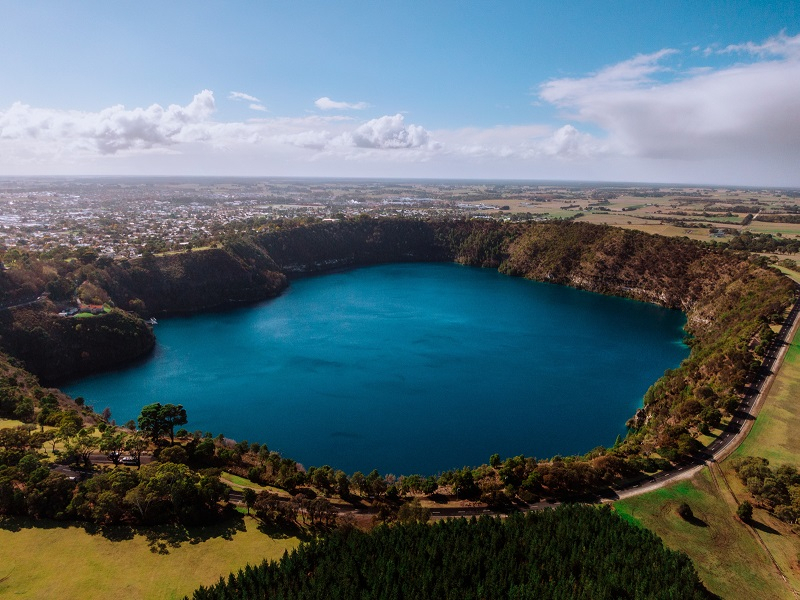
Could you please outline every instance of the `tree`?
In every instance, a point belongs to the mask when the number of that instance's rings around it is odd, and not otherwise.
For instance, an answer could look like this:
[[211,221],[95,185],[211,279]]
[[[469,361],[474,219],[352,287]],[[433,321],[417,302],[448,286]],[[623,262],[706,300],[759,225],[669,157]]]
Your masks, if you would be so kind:
[[468,498],[474,495],[479,491],[474,482],[474,478],[470,469],[466,467],[464,469],[454,471],[453,478],[451,485],[454,494],[456,495],[457,499]]
[[118,465],[121,458],[121,452],[124,448],[127,436],[124,432],[118,431],[116,427],[108,427],[103,433],[100,439],[99,446],[99,450],[108,454],[114,465]]
[[351,485],[360,491],[358,492],[363,494],[366,490],[366,479],[362,472],[357,471],[351,476],[350,481]]
[[402,505],[398,511],[397,518],[400,523],[426,523],[430,519],[431,513],[430,509],[421,506],[419,499],[415,498],[408,502]]
[[187,417],[186,410],[180,405],[165,404],[162,409],[162,417],[164,422],[164,426],[168,429],[170,436],[170,441],[171,445],[174,444],[174,429],[176,426],[185,425],[187,422]]
[[131,456],[135,457],[138,465],[141,466],[141,455],[147,448],[149,444],[143,431],[134,431],[125,441],[125,450],[128,451]]
[[156,443],[164,431],[165,424],[161,418],[162,406],[160,403],[154,403],[143,407],[138,419],[138,425],[140,430],[148,434]]
[[349,480],[347,476],[344,472],[339,470],[335,472],[336,484],[336,492],[341,498],[346,499],[350,494],[350,484]]
[[439,486],[435,476],[430,476],[423,481],[421,488],[422,493],[426,495],[430,495],[434,494],[437,490]]
[[251,488],[244,488],[243,493],[243,500],[247,508],[247,513],[249,516],[251,509],[255,502],[257,497],[257,493]]
[[99,440],[94,435],[95,429],[92,427],[82,429],[72,438],[66,443],[66,450],[68,454],[74,455],[76,462],[82,460],[86,468],[91,467],[90,457],[92,452],[98,448]]
[[738,505],[737,511],[737,515],[741,520],[745,522],[749,522],[752,518],[753,510],[753,506],[749,501],[745,500]]
[[170,438],[170,445],[174,445],[174,427],[187,424],[187,417],[186,410],[180,405],[154,403],[143,407],[142,411],[138,419],[138,424],[140,429],[148,433],[155,443],[163,435],[168,433]]
[[55,454],[57,442],[61,442],[66,445],[68,440],[77,433],[78,429],[73,421],[69,419],[63,419],[52,440],[52,449]]
[[690,506],[685,502],[683,502],[678,506],[677,511],[678,515],[684,520],[688,521],[692,519],[694,515]]
[[170,462],[178,464],[187,464],[189,459],[188,453],[186,451],[182,446],[172,446],[162,450],[159,455],[159,460],[162,462]]

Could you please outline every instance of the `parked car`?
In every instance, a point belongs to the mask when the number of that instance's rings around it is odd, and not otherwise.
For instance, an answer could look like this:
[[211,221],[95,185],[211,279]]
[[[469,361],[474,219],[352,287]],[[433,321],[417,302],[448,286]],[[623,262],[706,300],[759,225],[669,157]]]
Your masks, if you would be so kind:
[[139,465],[139,460],[137,457],[133,456],[123,456],[121,459],[121,463],[127,465]]

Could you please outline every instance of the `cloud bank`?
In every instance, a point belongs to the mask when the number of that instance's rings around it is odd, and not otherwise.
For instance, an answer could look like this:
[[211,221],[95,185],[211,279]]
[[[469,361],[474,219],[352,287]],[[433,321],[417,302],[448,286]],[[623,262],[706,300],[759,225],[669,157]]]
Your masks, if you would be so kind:
[[605,130],[610,147],[621,154],[646,158],[690,160],[737,158],[760,156],[800,158],[800,111],[797,106],[800,95],[800,37],[779,36],[759,45],[749,44],[727,47],[723,53],[744,52],[766,59],[732,65],[726,68],[674,74],[673,80],[661,83],[651,76],[669,71],[663,60],[677,53],[673,50],[663,50],[653,54],[643,55],[607,68],[587,77],[558,79],[543,84],[539,89],[540,97],[558,107],[574,121],[591,124]]

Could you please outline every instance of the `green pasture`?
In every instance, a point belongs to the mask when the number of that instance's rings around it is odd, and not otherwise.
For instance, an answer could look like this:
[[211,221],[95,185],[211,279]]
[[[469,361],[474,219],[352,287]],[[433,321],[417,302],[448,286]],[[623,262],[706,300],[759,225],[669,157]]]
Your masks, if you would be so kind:
[[[765,553],[747,530],[746,526],[736,520],[731,509],[713,485],[708,469],[704,470],[692,480],[677,483],[652,492],[617,502],[614,507],[623,518],[642,525],[660,536],[668,547],[685,552],[692,560],[703,582],[709,590],[726,599],[791,598],[791,594]],[[692,508],[695,519],[686,522],[677,513],[677,507],[684,501]]]
[[782,366],[774,382],[767,399],[748,436],[732,456],[760,456],[768,459],[773,466],[790,463],[800,465],[800,401],[800,346],[795,338],[788,349]]
[[190,593],[200,585],[208,585],[249,563],[258,564],[264,559],[279,559],[285,551],[295,548],[299,542],[297,538],[261,532],[254,518],[244,517],[231,519],[219,525],[194,528],[175,527],[137,528],[118,527],[105,529],[52,522],[35,522],[19,519],[0,520],[0,597],[27,599],[59,598],[63,599],[104,600],[111,598],[144,598],[156,600],[178,599]]

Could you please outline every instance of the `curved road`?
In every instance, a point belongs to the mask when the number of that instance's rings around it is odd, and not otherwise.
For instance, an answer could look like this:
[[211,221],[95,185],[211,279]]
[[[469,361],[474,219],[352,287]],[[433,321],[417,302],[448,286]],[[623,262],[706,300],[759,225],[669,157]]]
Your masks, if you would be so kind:
[[[725,459],[738,447],[747,436],[768,394],[791,342],[795,335],[800,324],[800,298],[795,303],[780,330],[766,351],[761,367],[750,380],[743,400],[727,427],[714,442],[709,445],[699,457],[693,461],[616,490],[616,495],[611,500],[622,499],[651,491],[671,482],[691,477],[698,472],[708,463]],[[800,285],[795,287],[800,291]]]

